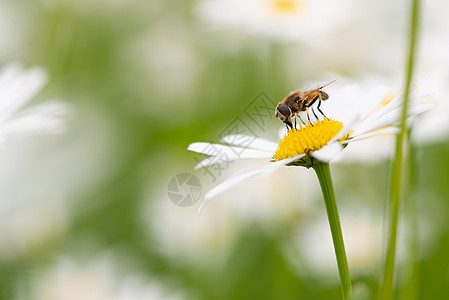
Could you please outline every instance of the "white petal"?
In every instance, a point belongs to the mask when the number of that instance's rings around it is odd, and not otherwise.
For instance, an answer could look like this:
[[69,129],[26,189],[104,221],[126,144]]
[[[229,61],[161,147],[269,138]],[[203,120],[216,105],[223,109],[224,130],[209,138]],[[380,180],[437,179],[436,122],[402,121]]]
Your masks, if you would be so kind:
[[[358,128],[354,130],[353,136],[355,137],[378,129],[389,126],[393,125],[399,121],[402,109],[403,108],[399,107],[385,114],[381,117],[376,120],[366,124],[364,123]],[[422,113],[427,111],[436,105],[433,103],[421,103],[408,108],[407,115],[408,118]]]
[[344,151],[333,160],[332,159],[332,163],[354,163],[373,164],[377,164],[385,161],[385,159],[389,158],[394,151],[394,145],[395,135],[377,135],[368,139],[360,140],[355,142],[351,142],[344,150]]
[[278,131],[278,135],[280,140],[281,139],[286,135],[288,131],[286,127],[284,126],[282,126]]
[[362,134],[358,135],[355,137],[351,139],[342,142],[343,144],[347,144],[353,142],[363,140],[374,136],[381,135],[389,135],[387,134],[393,135],[398,133],[399,132],[399,128],[394,126],[391,126],[372,131]]
[[[229,135],[222,138],[222,142],[232,145],[237,146],[242,146],[245,148],[249,148],[266,151],[273,152],[275,151],[277,147],[276,143],[265,139],[259,138],[253,136],[249,136],[237,134],[233,134],[235,135]],[[247,146],[244,142],[241,141],[247,141],[250,140],[250,142]]]
[[220,163],[233,161],[243,159],[250,159],[267,158],[271,158],[273,157],[273,153],[263,152],[255,152],[258,150],[247,151],[250,149],[247,149],[239,155],[238,156],[234,154],[226,154],[218,156],[212,156],[200,161],[197,165],[195,165],[194,169],[197,169],[211,165]]
[[312,156],[318,160],[322,162],[328,162],[330,161],[343,150],[343,146],[338,142],[333,142],[328,144],[319,150],[317,151],[312,152]]
[[383,99],[385,99],[385,97],[381,98],[379,98],[381,101],[378,105],[371,110],[363,119],[363,123],[370,123],[377,120],[382,117],[386,114],[395,110],[400,107],[403,101],[403,94],[400,94],[395,97],[389,102],[385,104],[382,103]]
[[71,111],[68,105],[62,103],[50,102],[33,107],[25,110],[13,118],[9,120],[0,127],[0,134],[3,138],[7,138],[32,135],[43,134],[61,133],[65,128],[65,121],[63,118]]
[[202,160],[195,165],[194,168],[196,170],[200,168],[215,164],[217,163],[217,158],[214,156],[210,157],[209,157]]
[[226,162],[243,159],[268,158],[272,157],[274,152],[263,151],[259,150],[228,146],[219,144],[215,144],[200,142],[196,143],[193,143],[188,146],[188,150],[207,155],[211,155],[211,156],[199,162],[195,167],[195,169],[219,163]]
[[325,111],[333,112],[332,113],[331,117],[342,122],[346,125],[348,121],[352,120],[354,115],[365,116],[371,113],[379,100],[384,98],[388,94],[389,88],[382,85],[376,85],[374,86],[370,85],[349,84],[343,86],[332,93],[332,101],[326,101],[323,103]]
[[354,125],[360,121],[360,116],[359,116],[355,114],[351,116],[350,115],[350,119],[348,116],[348,120],[344,125],[344,127],[327,143],[329,144],[339,140],[341,138],[347,134],[351,131]]
[[[372,112],[363,119],[361,127],[367,126],[372,123],[383,122],[385,116],[390,116],[386,119],[393,120],[390,123],[385,125],[386,126],[393,124],[400,119],[400,115],[402,111],[403,96],[401,95],[394,98],[391,102],[380,108],[378,108]],[[429,94],[423,93],[413,92],[410,98],[408,116],[419,114],[432,108],[432,104],[428,100],[431,98]],[[424,110],[413,111],[412,107],[419,107]],[[394,115],[394,117],[391,116]]]
[[33,98],[37,92],[39,92],[47,80],[45,70],[38,68],[27,70],[23,70],[23,67],[19,64],[13,63],[6,66],[0,73],[0,99],[2,100],[0,103],[0,122],[4,122],[12,115]]
[[274,171],[278,168],[290,163],[305,156],[303,155],[298,155],[289,158],[266,165],[262,167],[251,170],[228,179],[222,183],[216,186],[212,189],[205,195],[205,199],[198,211],[199,215],[206,204],[210,200],[228,189],[242,181],[262,173]]
[[[195,143],[191,143],[188,147],[187,150],[203,154],[210,155],[215,155],[217,151],[213,151],[215,146],[219,144],[215,144],[204,142],[193,142]],[[221,146],[223,145],[218,145]]]
[[246,158],[252,158],[252,154],[256,158],[261,157],[259,156],[267,153],[271,154],[275,151],[258,150],[241,147],[230,146],[219,144],[215,144],[203,142],[195,142],[188,146],[187,150],[207,155],[218,156],[216,155],[221,155],[224,153],[228,155],[233,155],[240,158],[240,155],[246,155],[245,159]]

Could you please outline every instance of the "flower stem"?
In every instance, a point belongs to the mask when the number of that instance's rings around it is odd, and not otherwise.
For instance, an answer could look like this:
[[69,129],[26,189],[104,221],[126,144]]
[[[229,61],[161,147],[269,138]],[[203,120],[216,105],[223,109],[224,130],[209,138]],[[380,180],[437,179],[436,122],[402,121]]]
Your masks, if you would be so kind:
[[400,202],[403,175],[404,175],[403,163],[404,157],[404,147],[406,136],[406,125],[407,109],[415,59],[415,50],[417,41],[418,29],[419,0],[412,0],[410,23],[408,59],[407,66],[403,108],[402,113],[402,119],[401,130],[397,137],[396,142],[395,160],[393,165],[391,187],[390,193],[389,222],[389,232],[386,256],[383,272],[383,281],[380,290],[379,299],[386,300],[392,299],[393,295],[393,286],[396,245],[398,220],[399,216]]
[[328,163],[322,163],[314,160],[313,168],[315,171],[319,180],[324,199],[334,246],[337,263],[340,277],[343,295],[343,299],[348,299],[351,293],[351,283],[342,232],[338,211],[336,203],[333,185],[329,165]]

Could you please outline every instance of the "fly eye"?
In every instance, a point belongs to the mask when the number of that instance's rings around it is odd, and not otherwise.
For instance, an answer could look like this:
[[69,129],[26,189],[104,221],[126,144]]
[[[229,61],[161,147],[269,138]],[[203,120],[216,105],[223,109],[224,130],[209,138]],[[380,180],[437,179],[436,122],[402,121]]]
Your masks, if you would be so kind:
[[287,105],[283,104],[279,104],[276,109],[278,113],[285,117],[285,118],[289,118],[290,117],[292,113],[290,108]]

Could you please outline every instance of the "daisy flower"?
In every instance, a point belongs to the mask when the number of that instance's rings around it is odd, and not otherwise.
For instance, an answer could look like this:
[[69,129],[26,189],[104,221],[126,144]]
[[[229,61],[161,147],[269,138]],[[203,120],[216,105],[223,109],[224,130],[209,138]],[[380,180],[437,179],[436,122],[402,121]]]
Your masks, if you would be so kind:
[[[312,124],[302,124],[296,129],[289,130],[284,134],[279,143],[263,139],[241,135],[229,135],[222,139],[223,144],[215,144],[199,142],[190,144],[188,150],[212,156],[203,160],[196,165],[195,169],[207,167],[219,161],[223,162],[223,156],[229,161],[244,159],[265,159],[266,163],[260,167],[248,170],[229,178],[209,191],[204,197],[204,201],[199,210],[199,214],[209,200],[224,192],[233,186],[251,177],[258,175],[266,175],[283,166],[304,166],[308,168],[313,167],[316,162],[328,163],[337,156],[347,146],[354,142],[385,134],[393,134],[397,132],[400,118],[401,106],[403,102],[403,94],[393,94],[384,86],[379,86],[369,91],[360,91],[356,85],[349,85],[342,89],[340,95],[330,93],[330,100],[323,102],[322,107],[328,118],[318,119],[312,119]],[[429,94],[414,90],[411,95],[408,116],[412,117],[431,109],[434,105]],[[243,149],[238,142],[249,138],[253,140],[251,144]],[[354,91],[359,93],[357,98],[353,95]],[[220,161],[212,155],[220,155]],[[354,98],[359,101],[353,102]]]
[[24,108],[36,95],[43,87],[47,80],[46,72],[40,68],[36,68],[25,70],[20,64],[12,63],[4,67],[0,72],[0,143],[4,143],[7,140],[23,136],[43,134],[59,133],[63,131],[65,126],[65,122],[62,117],[68,113],[69,109],[67,105],[54,101],[38,105],[28,108]]
[[346,5],[340,1],[336,2],[323,0],[314,1],[306,0],[202,0],[198,5],[196,10],[199,17],[208,23],[217,27],[228,27],[239,29],[243,29],[248,32],[261,34],[280,40],[290,40],[305,39],[322,33],[335,27],[336,23],[348,20],[348,8],[351,5]]
[[[293,126],[289,120],[283,120],[292,127],[283,137],[278,144],[258,138],[244,150],[236,141],[249,138],[247,136],[235,135],[223,137],[223,142],[228,145],[201,143],[192,143],[187,149],[211,156],[217,149],[222,162],[223,153],[227,154],[226,160],[233,160],[245,158],[268,158],[266,165],[242,173],[226,180],[208,192],[205,196],[205,200],[199,209],[199,213],[210,199],[242,181],[256,175],[268,174],[283,166],[289,165],[302,166],[314,169],[321,187],[328,217],[344,299],[348,299],[352,290],[348,264],[330,170],[329,162],[343,150],[348,144],[382,134],[389,134],[397,132],[405,95],[387,94],[374,100],[365,93],[360,96],[358,103],[348,103],[348,97],[333,99],[336,106],[331,110],[326,110],[327,117],[321,119],[314,113],[315,119],[299,126]],[[409,98],[408,118],[428,110],[434,105],[429,100],[429,95],[415,91]],[[205,167],[217,161],[208,158],[198,163],[197,167]],[[370,96],[379,94],[382,89],[376,89]]]

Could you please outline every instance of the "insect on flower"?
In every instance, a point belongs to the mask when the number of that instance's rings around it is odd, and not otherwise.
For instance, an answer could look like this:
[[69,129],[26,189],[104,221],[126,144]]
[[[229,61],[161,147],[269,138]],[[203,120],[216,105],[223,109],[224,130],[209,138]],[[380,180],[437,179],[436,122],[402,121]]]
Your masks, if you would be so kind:
[[[321,110],[320,108],[321,102],[329,99],[329,95],[325,92],[321,90],[338,79],[336,78],[325,81],[316,84],[308,89],[302,92],[299,90],[292,92],[283,99],[277,106],[275,110],[275,117],[279,118],[283,122],[293,130],[293,125],[291,121],[291,117],[295,117],[295,129],[296,127],[296,118],[298,114],[304,111],[306,112],[309,124],[312,124],[308,111],[310,107],[316,119],[318,120],[318,117],[313,109],[312,105],[318,101],[317,109],[323,117],[327,118]],[[303,124],[304,123],[300,117],[298,116]]]
[[[220,149],[227,154],[226,159],[232,161],[247,159],[265,159],[265,164],[259,167],[253,168],[232,176],[210,190],[204,197],[204,201],[200,208],[199,213],[209,200],[224,192],[233,186],[249,178],[259,175],[268,174],[283,166],[301,166],[311,168],[314,160],[324,163],[328,163],[333,159],[347,146],[356,142],[380,135],[396,134],[401,120],[401,113],[404,96],[403,92],[391,98],[391,89],[380,86],[371,87],[369,93],[363,85],[354,89],[354,85],[348,85],[342,92],[335,94],[337,104],[333,109],[329,109],[330,118],[306,124],[297,129],[287,130],[279,142],[266,140],[258,137],[252,137],[239,134],[222,137],[223,144],[193,143],[188,146],[188,150],[208,155],[214,157],[213,153],[204,150],[211,146]],[[431,94],[413,88],[410,95],[409,109],[407,117],[411,118],[427,111],[434,107]],[[297,109],[288,116],[304,111],[311,107],[311,103],[328,99],[328,95],[320,89],[336,80],[334,79],[309,90],[309,95],[300,102],[301,110]],[[196,169],[206,167],[217,163],[217,159],[209,157],[198,163],[195,167]],[[238,138],[252,138],[253,142],[244,148],[234,142]],[[351,106],[356,109],[347,109],[347,106]]]

